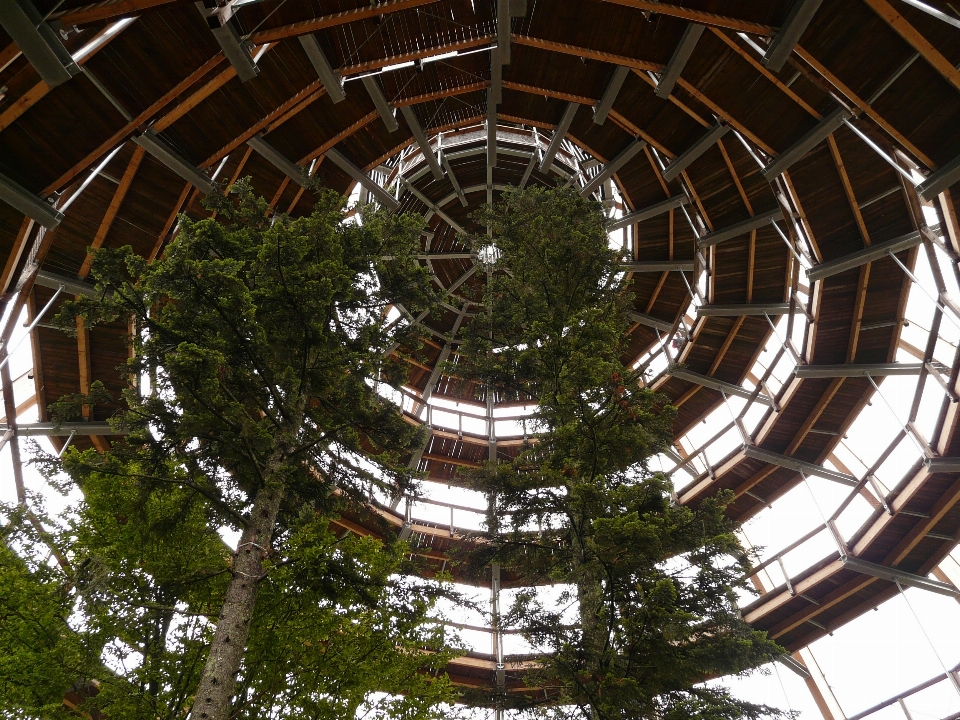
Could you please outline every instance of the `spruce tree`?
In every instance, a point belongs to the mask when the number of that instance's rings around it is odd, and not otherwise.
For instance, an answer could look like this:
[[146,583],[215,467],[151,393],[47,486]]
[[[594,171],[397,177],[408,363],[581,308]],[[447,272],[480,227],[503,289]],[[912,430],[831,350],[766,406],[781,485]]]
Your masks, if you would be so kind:
[[[524,676],[536,692],[478,699],[557,716],[607,720],[618,718],[754,718],[779,712],[735,699],[722,688],[702,685],[706,679],[748,670],[775,658],[783,650],[742,621],[737,610],[737,591],[746,590],[749,560],[723,511],[731,496],[722,494],[691,508],[673,503],[669,478],[650,469],[649,458],[669,445],[674,408],[644,385],[641,372],[624,364],[631,295],[625,289],[621,253],[609,247],[602,204],[560,187],[509,190],[499,203],[478,213],[475,220],[492,228],[492,235],[473,238],[486,257],[497,257],[484,296],[486,311],[474,320],[455,370],[486,385],[502,399],[535,401],[534,438],[511,462],[490,463],[468,477],[472,485],[493,497],[487,526],[489,543],[462,558],[479,575],[493,561],[515,574],[530,590],[520,593],[502,623],[517,628],[539,653],[539,668]],[[542,603],[534,587],[549,584],[564,588],[557,603]]]
[[[117,718],[236,718],[351,717],[376,693],[388,693],[370,716],[435,717],[454,696],[445,678],[433,679],[423,671],[442,668],[450,654],[436,625],[425,623],[431,594],[400,579],[408,552],[404,544],[334,533],[330,521],[341,511],[361,512],[372,490],[407,491],[414,480],[399,459],[419,438],[395,405],[378,395],[376,383],[402,381],[399,363],[385,361],[385,349],[410,338],[386,322],[386,305],[398,301],[417,311],[432,303],[429,278],[415,260],[423,219],[362,208],[362,221],[347,217],[343,200],[333,191],[318,191],[314,211],[304,218],[275,217],[244,181],[209,205],[218,217],[195,221],[182,216],[179,235],[153,264],[127,248],[97,251],[93,271],[99,297],[65,303],[58,317],[61,328],[75,328],[77,315],[91,328],[121,320],[131,324],[130,385],[110,422],[128,434],[107,452],[68,450],[61,463],[47,458],[50,478],[62,467],[85,497],[56,535],[58,550],[70,563],[59,572],[35,557],[42,540],[11,511],[0,579],[0,611],[27,620],[0,628],[0,647],[16,647],[20,636],[30,641],[15,663],[0,664],[0,690],[36,683],[39,662],[62,659],[45,692],[4,696],[5,709],[45,717],[73,684],[81,712]],[[100,385],[89,395],[64,398],[53,410],[61,416],[107,400]],[[223,525],[241,532],[236,551],[227,550],[217,533]]]

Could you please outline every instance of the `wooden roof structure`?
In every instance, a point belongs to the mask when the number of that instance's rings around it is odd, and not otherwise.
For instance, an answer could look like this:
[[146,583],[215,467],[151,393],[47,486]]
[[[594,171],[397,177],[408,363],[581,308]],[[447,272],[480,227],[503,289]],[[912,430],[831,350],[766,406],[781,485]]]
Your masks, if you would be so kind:
[[[456,237],[474,209],[508,185],[555,182],[557,175],[617,203],[635,263],[629,268],[637,321],[629,332],[632,358],[644,362],[663,352],[671,363],[650,382],[679,408],[675,433],[683,437],[736,394],[767,407],[763,419],[732,452],[713,458],[677,498],[691,504],[726,488],[736,493],[731,516],[745,521],[819,469],[872,503],[874,514],[852,537],[840,537],[832,518],[820,529],[837,536],[841,553],[762,593],[743,615],[793,652],[898,592],[893,570],[908,578],[933,573],[960,534],[960,433],[957,429],[960,355],[938,343],[940,322],[960,315],[960,301],[949,294],[960,256],[960,31],[947,3],[929,0],[926,11],[897,0],[673,0],[382,0],[231,0],[207,9],[183,0],[18,0],[0,13],[0,290],[16,318],[24,305],[33,319],[57,294],[86,292],[91,248],[129,246],[152,259],[176,233],[178,214],[200,217],[209,182],[248,176],[277,212],[309,213],[312,198],[296,182],[301,167],[345,194],[359,181],[378,200],[428,217],[423,260],[449,297],[439,312],[418,319],[432,336],[411,367],[409,420],[430,423],[430,398],[460,401],[472,426],[434,427],[427,444],[411,461],[432,479],[455,483],[457,468],[511,455],[523,437],[497,438],[493,410],[504,403],[437,371],[437,363],[456,356],[457,330],[475,309],[483,265]],[[8,438],[43,430],[17,427],[15,418],[35,402],[42,423],[49,403],[100,380],[118,394],[117,366],[127,357],[124,325],[79,330],[77,341],[43,325],[33,327],[33,391],[18,405],[8,367],[1,368]],[[902,441],[920,445],[924,454],[895,487],[877,491],[871,477],[837,469],[836,446],[888,374],[910,372],[918,378],[912,413],[884,458]],[[937,308],[926,348],[902,338],[913,267],[922,252],[935,269]],[[377,513],[416,540],[426,562],[443,565],[447,548],[465,535],[380,506]],[[792,359],[799,369],[776,393],[750,371],[774,338],[776,358]],[[922,392],[929,384],[943,389],[931,435],[916,427]],[[499,657],[464,659],[463,683],[489,682]],[[100,415],[73,442],[105,445]],[[346,530],[372,532],[382,524],[344,519]],[[678,448],[680,466],[702,455],[702,448]],[[774,318],[788,315],[787,340],[774,333]],[[893,367],[904,349],[917,361]]]

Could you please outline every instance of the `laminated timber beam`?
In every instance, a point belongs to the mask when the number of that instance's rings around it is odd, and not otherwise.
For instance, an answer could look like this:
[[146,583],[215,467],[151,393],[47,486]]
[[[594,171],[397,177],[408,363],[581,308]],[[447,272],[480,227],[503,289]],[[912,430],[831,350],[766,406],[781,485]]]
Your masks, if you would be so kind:
[[627,67],[643,72],[647,71],[658,72],[663,69],[663,65],[651,61],[594,50],[590,48],[547,40],[531,36],[513,34],[512,39],[513,44],[532,47],[540,49]]
[[393,111],[385,97],[378,81],[374,75],[363,76],[362,81],[377,111],[388,131],[392,133],[398,129],[399,125]]
[[762,63],[765,67],[773,72],[779,72],[784,65],[821,4],[823,0],[795,0],[783,24],[777,32],[762,59]]
[[762,213],[736,224],[707,233],[698,240],[698,247],[703,249],[760,228],[770,223],[783,219],[783,209],[779,208]]
[[600,99],[594,108],[594,113],[593,120],[595,124],[603,125],[627,77],[630,73],[629,67],[617,65]]
[[599,187],[604,182],[609,179],[628,162],[646,147],[646,141],[635,139],[622,150],[614,158],[604,165],[600,172],[581,189],[580,193],[583,197],[587,197]]
[[886,0],[864,0],[894,31],[924,57],[927,62],[946,80],[956,89],[960,91],[960,71],[948,60]]
[[686,28],[677,47],[667,65],[660,75],[655,91],[655,95],[663,99],[669,98],[682,72],[705,28],[703,24],[691,23]]
[[579,104],[571,101],[567,106],[548,147],[540,163],[539,170],[543,173],[547,173],[575,117]]
[[33,4],[31,0],[4,0],[0,5],[0,24],[37,72],[48,87],[52,88],[64,83],[81,71],[54,31],[44,20]]
[[332,102],[336,104],[345,99],[345,94],[342,81],[329,62],[315,35],[311,33],[297,37],[300,43]]
[[277,41],[287,38],[301,35],[362,20],[434,3],[439,0],[386,0],[388,1],[355,9],[331,14],[287,25],[264,29],[253,34],[251,39],[258,44]]
[[[754,396],[754,392],[741,386],[714,378],[679,367],[675,367],[668,370],[670,376],[690,382],[700,386],[715,390],[724,394],[749,399]],[[764,405],[772,405],[771,400],[763,394],[759,394],[756,398],[757,402]]]
[[844,108],[837,108],[827,116],[785,151],[775,156],[769,164],[760,172],[767,181],[772,183],[780,174],[802,158],[827,137],[853,116]]
[[794,375],[799,378],[834,378],[857,377],[875,377],[899,375],[919,375],[923,367],[923,363],[895,363],[863,364],[809,365],[797,365],[794,370]]
[[60,224],[64,217],[54,206],[36,196],[14,181],[0,173],[0,199],[17,210],[46,228],[51,229]]
[[771,26],[739,18],[683,7],[679,5],[663,3],[656,0],[603,0],[609,3],[628,7],[651,13],[680,18],[695,23],[765,36],[772,34],[774,30]]
[[422,128],[415,114],[410,106],[402,106],[400,109],[409,128],[421,150],[426,161],[435,179],[439,180],[443,180],[443,171],[433,151],[429,141]]
[[302,186],[304,185],[306,174],[303,169],[291,161],[266,141],[262,135],[255,135],[247,140],[247,145],[254,149],[258,154],[296,183]]
[[664,168],[662,175],[665,181],[669,182],[674,179],[691,164],[704,153],[730,130],[730,126],[726,124],[718,124],[710,129],[691,146]]
[[826,278],[886,257],[890,253],[897,253],[915,247],[921,243],[923,237],[921,231],[914,231],[881,243],[875,244],[860,251],[826,262],[815,265],[808,272],[808,276],[811,282]]
[[666,200],[628,214],[614,221],[608,225],[608,230],[611,231],[617,230],[632,224],[643,221],[662,214],[689,203],[689,198],[685,195],[676,195]]
[[81,25],[136,14],[166,5],[182,1],[180,0],[101,0],[101,1],[53,13],[50,18],[63,26]]
[[732,317],[755,316],[778,316],[790,313],[790,303],[755,303],[717,304],[711,303],[697,307],[697,315],[701,317]]
[[172,171],[191,184],[206,196],[214,191],[214,186],[208,177],[198,168],[192,164],[158,135],[153,129],[149,129],[142,134],[134,138],[134,142],[142,147],[151,155]]
[[371,178],[337,150],[331,147],[325,151],[325,155],[339,168],[350,177],[359,183],[373,194],[381,204],[392,210],[398,210],[399,202],[378,183]]

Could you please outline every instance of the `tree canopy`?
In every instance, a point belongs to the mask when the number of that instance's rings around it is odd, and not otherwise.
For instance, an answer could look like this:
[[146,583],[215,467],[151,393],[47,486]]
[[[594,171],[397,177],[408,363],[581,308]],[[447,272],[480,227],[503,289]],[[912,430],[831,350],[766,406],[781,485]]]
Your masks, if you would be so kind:
[[[389,350],[417,345],[416,324],[387,323],[386,307],[400,302],[415,315],[436,303],[427,271],[416,262],[423,218],[362,208],[362,221],[347,217],[341,197],[322,190],[309,217],[271,216],[264,201],[243,181],[209,205],[218,217],[195,221],[182,217],[179,234],[155,263],[126,248],[97,251],[93,272],[99,297],[65,302],[57,318],[64,329],[128,320],[132,346],[123,398],[109,398],[101,385],[51,408],[61,420],[108,400],[120,408],[110,420],[124,437],[105,452],[71,450],[43,461],[50,483],[82,490],[83,501],[58,518],[7,507],[0,567],[0,696],[5,709],[36,717],[67,716],[63,698],[94,718],[234,718],[439,718],[458,699],[552,716],[602,720],[634,718],[745,720],[780,715],[773,709],[744,702],[704,680],[749,670],[776,657],[783,650],[739,619],[736,593],[747,590],[749,559],[725,514],[726,494],[687,508],[673,503],[670,479],[651,470],[648,460],[669,445],[674,411],[625,360],[629,307],[619,252],[609,247],[602,206],[567,188],[508,190],[500,202],[475,214],[493,233],[471,239],[491,263],[481,311],[470,321],[456,360],[444,369],[504,399],[536,403],[532,438],[511,461],[489,462],[463,479],[492,498],[485,535],[454,559],[478,577],[496,563],[527,587],[497,622],[518,629],[539,653],[525,681],[538,692],[456,691],[442,671],[456,651],[430,614],[445,585],[417,583],[409,547],[385,530],[379,539],[336,529],[339,515],[362,516],[373,487],[396,494],[414,490],[417,479],[403,461],[423,437],[377,389],[378,383],[403,384],[404,372]],[[560,588],[559,601],[544,601],[536,589],[549,584]],[[223,527],[241,534],[235,550],[220,538]]]
[[[106,452],[68,450],[62,461],[46,460],[51,479],[62,468],[83,493],[83,503],[60,522],[54,540],[66,564],[52,569],[40,556],[40,538],[9,509],[0,601],[15,624],[1,623],[0,645],[11,649],[11,660],[0,667],[0,691],[9,710],[53,715],[65,689],[75,687],[84,712],[118,718],[212,718],[352,717],[361,705],[386,692],[372,716],[435,718],[454,696],[444,678],[432,679],[423,670],[442,668],[450,653],[435,625],[425,623],[432,595],[402,579],[406,545],[334,532],[330,523],[339,512],[361,511],[372,485],[404,491],[415,481],[399,458],[418,440],[418,430],[403,421],[399,409],[376,392],[376,383],[401,381],[400,364],[386,361],[386,348],[406,337],[386,323],[386,305],[400,300],[416,310],[432,303],[427,278],[415,259],[423,219],[363,208],[362,223],[346,217],[343,199],[331,191],[319,191],[312,214],[298,219],[272,215],[243,181],[209,205],[218,217],[197,221],[182,216],[180,231],[161,258],[151,264],[128,248],[97,251],[93,272],[100,297],[66,302],[58,315],[62,328],[72,329],[79,314],[89,327],[123,318],[131,321],[130,384],[111,423],[127,436]],[[88,395],[66,397],[53,409],[63,417],[106,399],[101,386]],[[227,549],[217,532],[222,526],[241,532],[237,550]],[[42,694],[34,689],[45,664],[54,668]]]

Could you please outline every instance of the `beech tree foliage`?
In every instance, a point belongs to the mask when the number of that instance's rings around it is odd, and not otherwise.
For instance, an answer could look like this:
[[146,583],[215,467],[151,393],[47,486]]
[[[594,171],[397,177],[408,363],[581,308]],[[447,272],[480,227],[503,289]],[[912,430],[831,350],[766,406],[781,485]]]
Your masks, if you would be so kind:
[[[407,492],[414,480],[399,459],[420,436],[375,389],[376,382],[401,382],[400,364],[384,360],[386,349],[407,336],[386,322],[385,307],[398,300],[417,311],[432,303],[429,279],[416,261],[422,218],[364,209],[361,222],[346,218],[343,200],[331,191],[319,191],[312,215],[296,219],[272,215],[243,181],[210,204],[218,217],[195,222],[183,216],[179,235],[153,264],[126,248],[97,251],[93,271],[99,297],[66,302],[57,318],[63,329],[75,328],[78,314],[89,327],[123,318],[132,322],[132,356],[124,370],[131,382],[111,423],[128,434],[107,452],[68,450],[62,460],[46,458],[47,476],[82,491],[83,502],[60,518],[44,518],[52,533],[41,538],[8,507],[0,577],[0,696],[5,712],[36,717],[65,716],[64,694],[88,716],[118,718],[314,718],[395,717],[436,718],[455,696],[444,676],[435,677],[451,655],[438,627],[424,621],[432,603],[430,592],[404,582],[406,544],[334,532],[330,521],[340,513],[360,513],[372,488]],[[62,417],[106,399],[101,385],[88,396],[67,397],[53,409]],[[225,545],[217,531],[225,526],[241,533],[235,552]],[[66,563],[51,567],[43,544],[53,542]]]
[[722,494],[693,508],[675,505],[669,479],[649,468],[648,459],[670,443],[673,411],[660,396],[645,388],[641,373],[625,364],[627,315],[633,299],[623,288],[620,253],[609,248],[602,206],[569,188],[509,190],[497,204],[474,217],[492,228],[492,237],[474,238],[487,257],[498,257],[484,296],[486,311],[475,318],[456,370],[486,384],[503,399],[536,400],[535,437],[512,462],[489,463],[469,476],[473,485],[493,497],[487,525],[490,542],[463,559],[478,573],[495,561],[530,587],[552,584],[565,588],[556,604],[542,602],[534,590],[521,593],[502,619],[503,626],[517,628],[540,653],[540,668],[526,676],[528,686],[542,689],[533,695],[513,694],[478,698],[549,715],[606,720],[617,718],[755,718],[779,712],[735,699],[722,688],[701,684],[709,678],[750,670],[784,651],[738,617],[736,591],[747,589],[748,558],[723,511],[731,496]]

